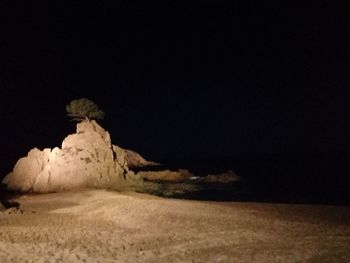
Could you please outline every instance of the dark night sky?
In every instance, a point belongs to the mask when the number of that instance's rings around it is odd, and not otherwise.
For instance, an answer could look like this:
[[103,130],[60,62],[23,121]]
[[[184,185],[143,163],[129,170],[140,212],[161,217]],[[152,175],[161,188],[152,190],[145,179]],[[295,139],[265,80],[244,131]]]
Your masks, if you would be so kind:
[[223,1],[202,1],[199,5],[174,1],[157,3],[129,4],[120,0],[113,4],[100,1],[3,1],[0,6],[0,87],[1,159],[6,161],[2,170],[9,168],[18,157],[24,155],[32,147],[52,147],[58,145],[67,134],[74,131],[74,124],[69,122],[65,115],[65,106],[71,99],[87,97],[95,101],[106,113],[106,119],[100,124],[110,131],[114,143],[137,151],[151,159],[192,158],[212,156],[219,159],[223,156],[253,154],[348,151],[350,140],[349,98],[350,77],[349,4],[331,1],[319,1],[315,4],[293,1],[282,3],[271,1],[267,4],[243,1],[228,5]]

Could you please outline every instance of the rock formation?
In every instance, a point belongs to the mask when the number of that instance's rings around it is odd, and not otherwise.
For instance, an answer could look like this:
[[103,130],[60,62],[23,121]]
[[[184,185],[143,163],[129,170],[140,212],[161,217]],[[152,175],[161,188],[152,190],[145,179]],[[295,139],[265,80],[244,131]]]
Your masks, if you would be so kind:
[[190,179],[190,178],[194,176],[191,172],[185,169],[180,169],[177,171],[166,170],[158,171],[142,171],[138,173],[142,178],[148,181],[168,181],[179,182]]
[[30,151],[27,156],[18,160],[12,172],[3,179],[2,183],[7,185],[7,189],[25,192],[43,193],[60,191],[86,187],[109,188],[117,189],[129,185],[142,183],[143,179],[130,170],[132,167],[154,165],[155,163],[147,161],[138,154],[132,151],[123,149],[111,143],[110,134],[106,131],[93,120],[91,121],[87,120],[77,124],[76,133],[66,137],[62,143],[62,148],[47,149],[41,150],[35,148]]
[[235,182],[240,181],[240,177],[234,172],[231,170],[227,170],[229,171],[219,174],[210,174],[205,177],[204,176],[204,181],[208,183],[231,183]]
[[[112,144],[110,134],[94,121],[85,120],[77,124],[76,133],[69,135],[63,140],[61,148],[56,147],[52,149],[48,148],[41,150],[35,148],[29,151],[26,157],[19,159],[12,172],[3,179],[0,186],[6,185],[7,190],[24,192],[43,193],[56,192],[84,188],[106,188],[115,190],[136,189],[140,191],[167,192],[177,192],[187,190],[194,191],[195,183],[231,183],[239,180],[239,176],[231,171],[222,174],[210,175],[200,178],[193,175],[190,171],[183,169],[175,171],[167,170],[147,171],[144,167],[154,166],[159,164],[146,160],[136,152],[122,148]],[[13,207],[17,204],[9,202],[1,201],[4,207]],[[171,191],[167,189],[167,183],[178,183],[170,185]],[[136,175],[134,171],[139,171]]]

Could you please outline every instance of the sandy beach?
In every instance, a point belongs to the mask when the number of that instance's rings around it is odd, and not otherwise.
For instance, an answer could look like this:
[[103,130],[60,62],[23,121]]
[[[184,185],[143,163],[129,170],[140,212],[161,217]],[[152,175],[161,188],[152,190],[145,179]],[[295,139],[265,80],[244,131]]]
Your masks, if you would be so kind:
[[104,190],[83,190],[84,191],[36,195],[24,195],[14,199],[21,204],[20,209],[1,209],[0,214],[0,262],[316,262],[350,262],[350,207],[254,203],[193,201],[187,200],[165,199],[145,194],[129,193],[120,193]]

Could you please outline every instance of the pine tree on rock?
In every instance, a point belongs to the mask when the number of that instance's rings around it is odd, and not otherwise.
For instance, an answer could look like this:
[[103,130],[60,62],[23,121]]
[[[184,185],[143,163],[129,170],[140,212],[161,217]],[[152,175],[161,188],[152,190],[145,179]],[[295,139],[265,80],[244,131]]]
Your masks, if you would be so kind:
[[67,116],[71,118],[72,121],[77,121],[79,122],[84,120],[85,119],[89,119],[87,120],[93,119],[100,120],[104,119],[105,114],[104,111],[99,108],[93,101],[86,98],[79,98],[81,99],[76,99],[71,101],[68,106],[67,104],[66,106]]

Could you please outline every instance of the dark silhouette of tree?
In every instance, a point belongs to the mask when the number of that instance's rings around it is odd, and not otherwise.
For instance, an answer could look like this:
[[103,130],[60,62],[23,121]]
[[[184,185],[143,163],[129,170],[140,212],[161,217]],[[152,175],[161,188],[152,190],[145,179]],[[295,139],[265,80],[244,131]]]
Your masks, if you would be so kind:
[[67,116],[71,118],[72,121],[81,121],[85,119],[97,119],[101,120],[104,119],[105,113],[92,101],[86,98],[80,98],[82,99],[77,99],[73,100],[68,104],[70,105],[66,105]]

